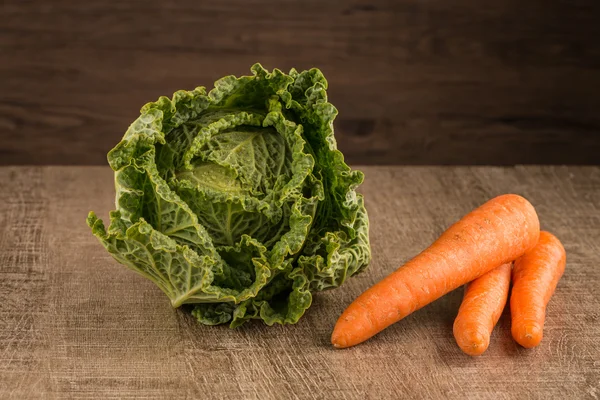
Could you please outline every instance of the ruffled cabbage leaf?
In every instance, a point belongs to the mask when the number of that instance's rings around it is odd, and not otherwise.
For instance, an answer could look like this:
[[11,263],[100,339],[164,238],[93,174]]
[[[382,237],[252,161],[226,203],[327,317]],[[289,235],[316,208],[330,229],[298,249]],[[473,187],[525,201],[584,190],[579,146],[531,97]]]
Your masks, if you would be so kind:
[[368,231],[368,219],[362,196],[354,191],[363,180],[363,174],[348,167],[336,145],[332,123],[338,111],[326,100],[327,81],[318,69],[286,74],[276,69],[270,73],[258,63],[252,67],[253,76],[228,76],[216,81],[214,89],[207,93],[204,87],[176,92],[171,99],[164,97],[145,105],[118,145],[109,152],[108,161],[115,174],[116,210],[111,212],[109,228],[91,211],[87,221],[93,233],[117,261],[154,282],[169,298],[173,306],[194,304],[193,315],[202,323],[210,325],[228,323],[233,328],[250,319],[262,319],[267,325],[296,323],[311,303],[313,292],[336,287],[367,266],[371,258]]

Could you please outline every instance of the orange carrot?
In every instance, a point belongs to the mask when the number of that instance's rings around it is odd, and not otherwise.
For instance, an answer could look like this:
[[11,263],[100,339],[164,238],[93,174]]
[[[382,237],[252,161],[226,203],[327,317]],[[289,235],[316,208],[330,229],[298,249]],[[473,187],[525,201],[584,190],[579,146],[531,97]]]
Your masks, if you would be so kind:
[[331,340],[334,346],[340,348],[349,347],[364,341],[418,309],[432,302],[447,293],[505,263],[512,261],[532,248],[537,242],[539,235],[539,221],[534,208],[527,200],[517,195],[504,195],[492,199],[468,214],[442,234],[432,245],[403,266],[363,293],[343,312],[334,329]]
[[538,345],[542,341],[546,307],[554,292],[558,282],[564,272],[566,263],[566,252],[558,238],[548,232],[542,231],[537,245],[530,251],[515,261],[513,273],[513,287],[510,302],[512,321],[511,329],[513,338],[523,347],[530,348]]
[[466,354],[474,356],[483,354],[488,348],[491,334],[502,313],[507,301],[511,277],[512,263],[507,263],[485,274],[468,284],[465,294],[453,327],[454,338],[459,346]]

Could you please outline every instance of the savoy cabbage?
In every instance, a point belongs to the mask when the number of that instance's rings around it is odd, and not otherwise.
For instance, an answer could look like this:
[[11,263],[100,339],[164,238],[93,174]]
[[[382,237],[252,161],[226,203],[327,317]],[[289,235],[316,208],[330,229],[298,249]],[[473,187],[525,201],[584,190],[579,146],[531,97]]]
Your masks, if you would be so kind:
[[204,87],[176,92],[171,99],[164,97],[145,105],[118,145],[108,153],[108,162],[115,172],[116,210],[111,212],[109,228],[91,211],[87,221],[94,234],[117,261],[154,282],[169,298],[174,308],[187,303],[194,305],[193,315],[203,324],[229,323],[234,327],[254,318],[273,324],[296,323],[312,302],[312,292],[336,287],[368,265],[371,257],[368,233],[368,219],[362,196],[354,191],[363,179],[363,174],[347,167],[334,139],[333,122],[338,110],[326,100],[327,81],[318,69],[286,74],[276,69],[270,73],[257,64],[252,67],[253,76],[228,76],[216,81],[214,89],[207,93]]

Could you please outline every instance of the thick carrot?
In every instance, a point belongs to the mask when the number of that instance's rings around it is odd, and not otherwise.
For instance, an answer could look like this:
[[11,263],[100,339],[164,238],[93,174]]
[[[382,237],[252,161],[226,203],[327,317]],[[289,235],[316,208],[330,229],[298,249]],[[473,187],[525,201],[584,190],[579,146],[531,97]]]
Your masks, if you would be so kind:
[[453,327],[454,338],[459,346],[466,354],[475,356],[483,354],[488,348],[491,334],[503,311],[507,301],[511,277],[512,263],[507,263],[485,274],[468,284],[465,294]]
[[532,248],[537,242],[539,235],[539,221],[534,208],[527,200],[517,195],[508,194],[494,198],[468,214],[442,234],[432,245],[403,266],[363,293],[343,312],[334,329],[331,340],[333,345],[340,348],[352,346],[364,341],[418,309],[432,302],[447,293],[477,278],[502,264],[512,261]]
[[542,341],[546,307],[554,292],[558,282],[564,272],[566,263],[566,252],[558,238],[546,231],[541,231],[538,244],[530,251],[515,261],[513,273],[513,287],[510,302],[512,322],[511,330],[513,338],[523,347],[530,348],[538,345]]

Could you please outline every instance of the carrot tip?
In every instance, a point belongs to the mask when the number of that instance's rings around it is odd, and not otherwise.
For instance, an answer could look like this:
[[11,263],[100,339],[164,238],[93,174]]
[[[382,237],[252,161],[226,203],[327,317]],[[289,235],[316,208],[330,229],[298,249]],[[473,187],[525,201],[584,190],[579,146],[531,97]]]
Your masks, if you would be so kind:
[[465,339],[458,340],[457,337],[457,342],[462,351],[467,354],[473,356],[478,356],[484,353],[487,349],[489,345],[489,335],[484,335],[478,332],[472,331],[465,335]]
[[543,335],[543,331],[541,327],[535,324],[527,324],[514,329],[513,334],[513,338],[523,347],[527,348],[531,348],[535,347],[539,345],[542,339]]
[[332,344],[335,348],[340,349],[346,348],[351,346],[349,346],[345,343],[336,342],[332,341]]
[[343,348],[348,347],[347,345],[347,341],[342,338],[344,337],[340,337],[340,335],[336,331],[334,328],[334,331],[332,335],[331,340],[332,345],[336,348]]

